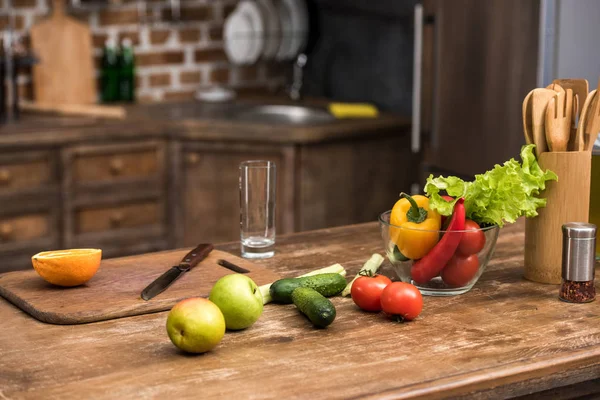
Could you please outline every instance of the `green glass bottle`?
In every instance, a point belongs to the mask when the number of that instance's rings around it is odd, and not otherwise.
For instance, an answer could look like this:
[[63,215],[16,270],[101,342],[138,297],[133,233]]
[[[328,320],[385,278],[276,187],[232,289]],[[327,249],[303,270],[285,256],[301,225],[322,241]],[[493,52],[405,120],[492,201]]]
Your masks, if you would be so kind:
[[135,58],[132,43],[130,39],[127,38],[122,41],[122,46],[119,61],[119,96],[121,101],[128,102],[135,102]]
[[114,40],[109,39],[105,43],[102,56],[101,67],[101,99],[103,103],[111,103],[119,100],[119,75],[118,54],[118,50]]

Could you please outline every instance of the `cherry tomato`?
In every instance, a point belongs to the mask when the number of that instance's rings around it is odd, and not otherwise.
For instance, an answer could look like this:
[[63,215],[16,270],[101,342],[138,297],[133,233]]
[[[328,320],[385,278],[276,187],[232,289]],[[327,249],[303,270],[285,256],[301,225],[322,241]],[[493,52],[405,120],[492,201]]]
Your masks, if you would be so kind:
[[384,312],[393,316],[399,316],[406,320],[413,320],[421,313],[423,306],[423,301],[421,293],[414,285],[403,282],[393,282],[384,289],[381,298],[381,307]]
[[460,287],[465,285],[471,281],[477,273],[480,265],[479,260],[476,254],[472,254],[468,256],[464,256],[459,254],[455,254],[446,265],[442,271],[441,274],[442,279],[447,285],[455,287]]
[[464,231],[462,237],[457,249],[457,252],[463,255],[467,255],[476,254],[484,248],[486,240],[484,232],[480,229],[479,225],[475,222],[467,219],[465,222],[465,226]]
[[361,276],[354,281],[351,287],[351,297],[357,306],[366,311],[381,311],[381,303],[380,299],[383,291],[391,282],[389,278],[383,275],[376,275],[372,277],[368,276]]

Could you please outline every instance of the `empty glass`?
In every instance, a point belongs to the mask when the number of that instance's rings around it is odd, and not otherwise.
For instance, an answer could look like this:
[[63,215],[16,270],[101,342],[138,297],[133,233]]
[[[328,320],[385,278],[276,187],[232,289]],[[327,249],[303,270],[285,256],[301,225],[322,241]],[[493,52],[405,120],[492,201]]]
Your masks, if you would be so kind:
[[270,161],[255,160],[257,161],[245,161],[240,164],[240,223],[241,255],[246,258],[267,258],[274,256],[275,230],[276,179],[276,165]]

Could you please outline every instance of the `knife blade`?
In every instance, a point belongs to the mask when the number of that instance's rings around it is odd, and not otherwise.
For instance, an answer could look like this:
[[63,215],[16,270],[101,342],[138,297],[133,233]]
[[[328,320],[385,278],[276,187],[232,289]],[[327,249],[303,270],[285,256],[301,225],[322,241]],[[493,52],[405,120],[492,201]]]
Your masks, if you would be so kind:
[[147,286],[141,293],[141,298],[146,301],[148,301],[168,288],[175,280],[179,279],[182,275],[190,270],[207,257],[214,248],[212,244],[200,244],[186,255],[178,265],[172,267]]

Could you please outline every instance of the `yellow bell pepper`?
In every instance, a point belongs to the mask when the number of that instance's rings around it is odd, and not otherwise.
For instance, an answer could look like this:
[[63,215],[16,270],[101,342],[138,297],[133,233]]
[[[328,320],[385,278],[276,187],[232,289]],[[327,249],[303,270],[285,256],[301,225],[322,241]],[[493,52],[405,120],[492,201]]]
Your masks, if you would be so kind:
[[390,238],[396,245],[401,253],[406,257],[414,260],[419,259],[426,255],[435,245],[439,239],[439,232],[441,225],[441,217],[439,213],[433,210],[429,209],[429,198],[421,195],[409,196],[403,193],[400,200],[395,203],[390,216]]

